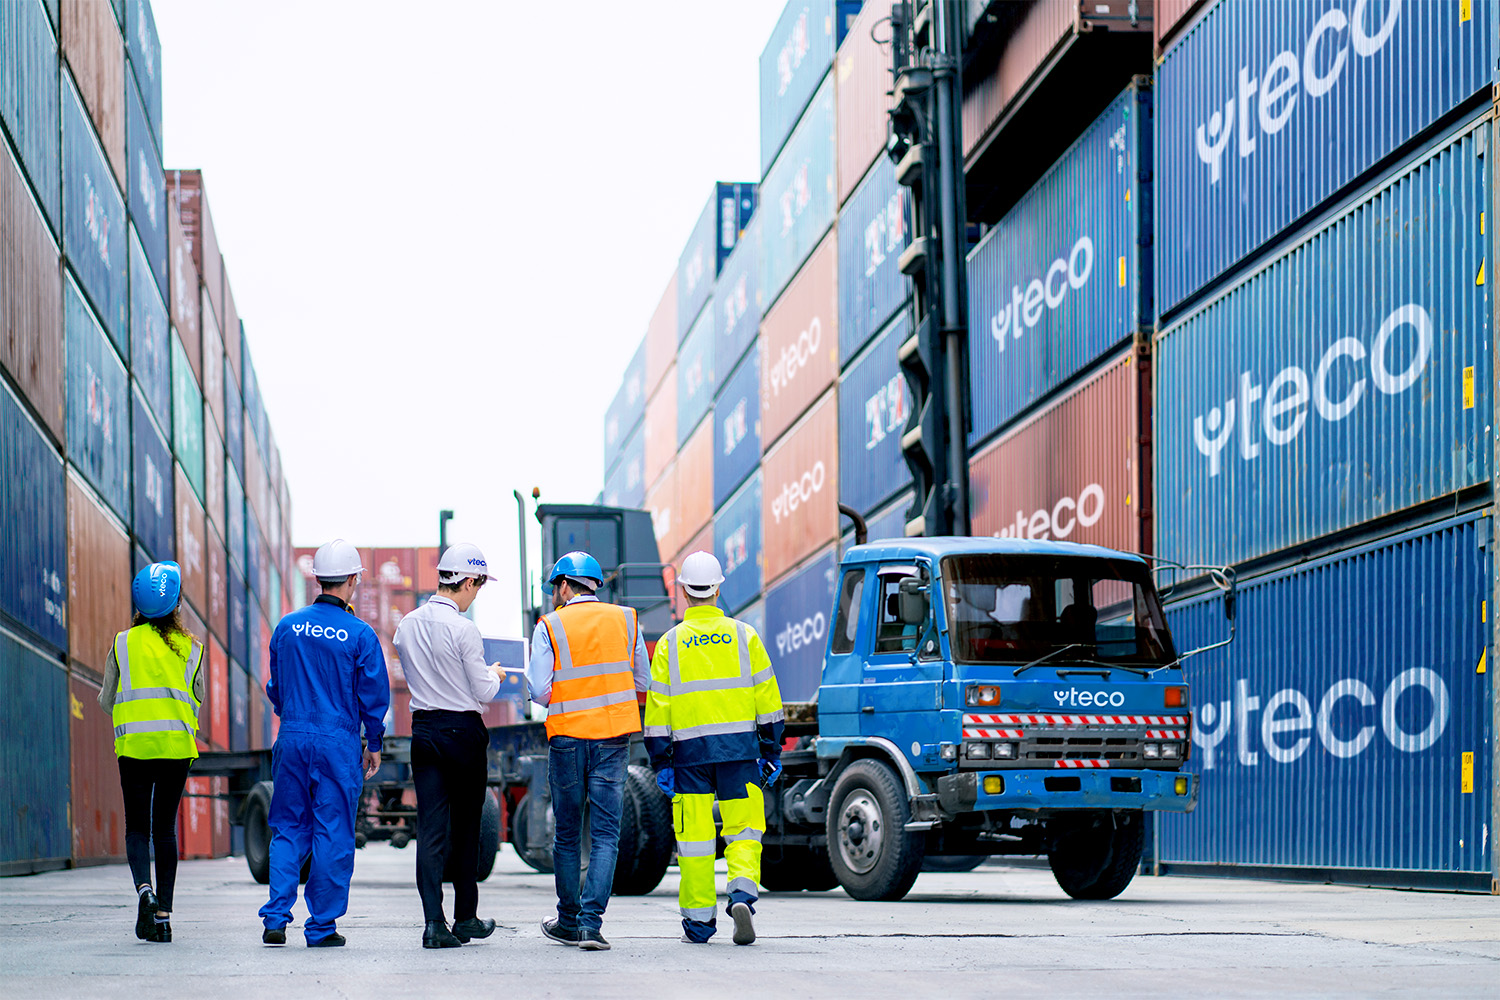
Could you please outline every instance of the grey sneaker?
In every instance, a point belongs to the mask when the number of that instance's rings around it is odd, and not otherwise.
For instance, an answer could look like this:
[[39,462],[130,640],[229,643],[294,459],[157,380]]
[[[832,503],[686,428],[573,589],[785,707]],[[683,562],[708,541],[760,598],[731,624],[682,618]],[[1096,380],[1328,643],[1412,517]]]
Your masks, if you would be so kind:
[[566,928],[560,927],[557,918],[543,920],[541,929],[545,937],[554,942],[566,945],[578,945],[580,940],[578,928]]
[[610,950],[611,946],[599,930],[585,929],[580,929],[578,947],[583,950],[599,951]]
[[729,912],[734,922],[733,943],[737,945],[750,945],[756,940],[756,933],[753,926],[751,910],[747,904],[742,902],[731,905]]

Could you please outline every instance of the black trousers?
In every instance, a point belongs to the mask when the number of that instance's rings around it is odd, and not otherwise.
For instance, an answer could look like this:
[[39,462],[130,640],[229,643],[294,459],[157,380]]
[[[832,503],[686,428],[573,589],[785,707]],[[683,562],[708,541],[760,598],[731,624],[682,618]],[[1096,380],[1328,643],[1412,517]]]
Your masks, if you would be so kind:
[[[176,831],[177,813],[191,760],[175,758],[141,759],[123,756],[118,758],[124,804],[127,859],[135,886],[152,883],[158,898],[160,911],[171,912],[178,858]],[[157,877],[154,883],[151,877],[151,849],[154,843]]]
[[411,762],[417,799],[417,840],[416,879],[426,921],[444,920],[442,885],[446,869],[453,872],[454,922],[476,917],[478,894],[476,872],[478,860],[479,831],[488,772],[488,732],[479,713],[423,710],[413,712]]

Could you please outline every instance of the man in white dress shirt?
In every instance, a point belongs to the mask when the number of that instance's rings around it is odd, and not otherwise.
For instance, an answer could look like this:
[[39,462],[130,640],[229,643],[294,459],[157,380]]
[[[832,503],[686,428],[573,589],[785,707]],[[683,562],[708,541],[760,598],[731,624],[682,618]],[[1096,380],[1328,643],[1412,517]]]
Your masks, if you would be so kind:
[[[477,865],[480,825],[488,773],[488,732],[480,713],[500,691],[503,668],[485,664],[482,639],[476,625],[464,615],[489,576],[482,552],[470,543],[449,546],[438,563],[438,593],[402,619],[394,638],[411,695],[412,725],[411,763],[417,800],[416,880],[424,911],[423,948],[457,947],[471,939],[489,937],[496,922],[477,917]],[[444,916],[442,884],[451,860],[455,919],[450,931]]]

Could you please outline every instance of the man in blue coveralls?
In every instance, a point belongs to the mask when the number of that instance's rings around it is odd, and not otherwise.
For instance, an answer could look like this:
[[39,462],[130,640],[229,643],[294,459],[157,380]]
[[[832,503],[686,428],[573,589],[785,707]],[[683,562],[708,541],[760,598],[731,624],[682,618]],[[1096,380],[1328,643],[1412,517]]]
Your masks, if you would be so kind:
[[373,629],[354,615],[349,604],[364,569],[357,548],[340,538],[317,549],[312,571],[323,591],[313,603],[282,618],[272,637],[269,652],[270,679],[265,690],[281,722],[273,754],[274,787],[269,817],[271,827],[269,901],[260,910],[265,945],[284,945],[304,859],[312,857],[304,898],[309,914],[303,930],[308,947],[339,947],[346,941],[335,929],[336,920],[346,912],[354,863],[356,810],[364,779],[378,769],[385,715],[391,698],[382,648]]

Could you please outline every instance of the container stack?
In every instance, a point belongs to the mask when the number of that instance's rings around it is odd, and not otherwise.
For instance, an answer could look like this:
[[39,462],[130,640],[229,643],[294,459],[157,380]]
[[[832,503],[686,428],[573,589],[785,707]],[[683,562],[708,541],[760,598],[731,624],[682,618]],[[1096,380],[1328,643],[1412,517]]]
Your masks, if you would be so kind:
[[[148,0],[17,1],[0,5],[0,117],[6,138],[0,160],[0,467],[0,519],[10,527],[0,538],[0,682],[12,729],[28,737],[4,741],[0,762],[13,777],[0,793],[5,829],[0,841],[0,874],[117,860],[124,854],[123,812],[109,720],[95,705],[113,635],[130,625],[130,577],[149,560],[177,560],[183,571],[183,614],[189,629],[205,639],[208,685],[200,735],[203,748],[244,749],[268,745],[273,725],[260,688],[265,633],[286,607],[281,583],[290,564],[289,496],[198,175],[162,169],[160,51]],[[183,807],[179,840],[185,857],[228,852],[228,814],[209,779],[192,779]]]

